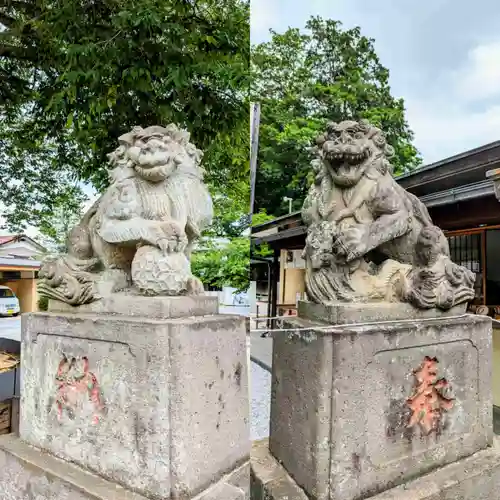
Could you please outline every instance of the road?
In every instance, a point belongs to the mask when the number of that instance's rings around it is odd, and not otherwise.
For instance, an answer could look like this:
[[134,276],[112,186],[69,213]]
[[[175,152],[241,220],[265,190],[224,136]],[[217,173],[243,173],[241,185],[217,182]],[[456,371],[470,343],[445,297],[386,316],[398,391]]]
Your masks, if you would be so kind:
[[239,315],[248,316],[250,311],[250,307],[246,306],[232,306],[220,305],[219,308],[219,312],[222,314],[234,314]]
[[0,318],[0,338],[6,338],[19,341],[21,340],[21,321],[20,317],[10,318]]
[[251,440],[263,439],[269,436],[270,403],[271,385],[271,374],[255,362],[250,362],[250,369],[251,373],[250,386],[251,400],[250,404],[251,414]]

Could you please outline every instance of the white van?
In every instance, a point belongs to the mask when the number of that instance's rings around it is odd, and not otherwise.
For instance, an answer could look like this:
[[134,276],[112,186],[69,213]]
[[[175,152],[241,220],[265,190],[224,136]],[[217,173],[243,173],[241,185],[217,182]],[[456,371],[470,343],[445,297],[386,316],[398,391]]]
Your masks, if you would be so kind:
[[15,316],[19,315],[20,311],[20,307],[18,299],[12,290],[8,287],[4,286],[0,286],[0,316]]

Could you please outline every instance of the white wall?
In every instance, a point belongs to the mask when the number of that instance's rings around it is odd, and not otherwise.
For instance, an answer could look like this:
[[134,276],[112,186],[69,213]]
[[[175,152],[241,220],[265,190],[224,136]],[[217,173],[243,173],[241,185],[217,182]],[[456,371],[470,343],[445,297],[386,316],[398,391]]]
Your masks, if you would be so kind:
[[4,257],[15,256],[28,258],[33,257],[40,255],[40,250],[28,241],[13,241],[0,246],[0,256]]
[[252,314],[256,314],[257,310],[256,304],[257,306],[256,297],[257,291],[256,282],[251,280],[250,285],[248,291],[248,296],[250,308],[250,313]]

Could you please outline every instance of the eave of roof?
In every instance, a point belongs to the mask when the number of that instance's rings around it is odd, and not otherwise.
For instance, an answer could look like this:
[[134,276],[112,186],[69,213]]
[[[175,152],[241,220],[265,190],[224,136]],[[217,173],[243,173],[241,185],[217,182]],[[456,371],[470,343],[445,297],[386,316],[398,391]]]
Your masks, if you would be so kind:
[[451,204],[456,202],[479,198],[495,194],[494,183],[489,180],[479,182],[446,190],[439,192],[426,195],[420,197],[420,200],[428,207]]
[[36,260],[15,258],[0,257],[0,267],[14,267],[18,268],[20,267],[24,268],[28,270],[39,269],[41,265],[41,262]]
[[410,177],[418,175],[418,174],[426,171],[435,169],[447,164],[455,162],[466,158],[475,154],[483,152],[500,146],[500,141],[495,141],[481,146],[438,161],[430,164],[424,165],[418,168],[395,177],[397,181]]
[[300,210],[276,218],[272,220],[258,225],[252,226],[251,233],[260,232],[278,225],[282,222],[290,221],[296,219],[297,217],[301,217],[301,212]]
[[47,249],[42,245],[33,239],[28,236],[24,234],[18,234],[14,235],[8,235],[0,236],[0,246],[1,246],[14,241],[20,241],[24,240],[28,241],[33,245],[37,247],[41,252],[45,252]]

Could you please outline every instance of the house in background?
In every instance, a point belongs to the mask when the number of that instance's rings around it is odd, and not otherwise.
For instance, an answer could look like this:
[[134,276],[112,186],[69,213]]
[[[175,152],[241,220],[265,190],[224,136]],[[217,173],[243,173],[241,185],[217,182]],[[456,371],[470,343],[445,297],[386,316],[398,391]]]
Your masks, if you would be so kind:
[[41,257],[47,251],[44,247],[31,238],[22,234],[16,235],[8,235],[0,236],[0,285],[7,286],[12,289],[17,296],[20,303],[21,313],[28,312],[33,312],[38,310],[37,280],[41,262]]

